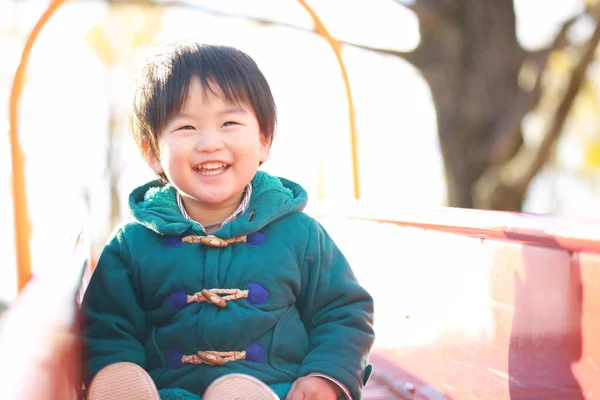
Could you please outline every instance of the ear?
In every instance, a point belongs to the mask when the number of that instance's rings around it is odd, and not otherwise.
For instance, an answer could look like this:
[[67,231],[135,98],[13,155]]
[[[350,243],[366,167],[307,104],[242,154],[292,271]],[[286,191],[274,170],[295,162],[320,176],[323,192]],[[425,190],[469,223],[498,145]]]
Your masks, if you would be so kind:
[[162,174],[164,171],[161,164],[160,160],[153,150],[148,140],[144,140],[142,144],[142,148],[145,160],[150,168],[158,175]]
[[260,154],[260,162],[263,163],[269,159],[270,153],[270,144],[265,140],[264,140],[261,135]]

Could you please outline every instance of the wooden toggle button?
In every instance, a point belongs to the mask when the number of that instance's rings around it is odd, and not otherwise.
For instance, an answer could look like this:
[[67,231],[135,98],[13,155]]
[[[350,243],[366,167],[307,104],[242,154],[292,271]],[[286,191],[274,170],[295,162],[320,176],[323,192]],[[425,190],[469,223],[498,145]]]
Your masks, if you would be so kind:
[[206,363],[212,365],[225,365],[226,361],[220,357],[210,353],[202,351],[198,351],[197,356]]
[[212,304],[221,308],[225,308],[227,304],[225,300],[224,300],[217,294],[211,292],[207,289],[203,289],[201,292],[202,296],[206,299],[206,301]]
[[227,247],[229,244],[229,242],[213,235],[207,235],[209,236],[202,237],[200,238],[200,242],[204,245],[211,247]]

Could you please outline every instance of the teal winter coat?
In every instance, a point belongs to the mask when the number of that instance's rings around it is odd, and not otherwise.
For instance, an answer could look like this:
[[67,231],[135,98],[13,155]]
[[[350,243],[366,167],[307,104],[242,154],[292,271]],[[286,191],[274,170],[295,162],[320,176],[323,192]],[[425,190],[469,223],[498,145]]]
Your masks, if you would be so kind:
[[[89,382],[100,369],[115,362],[128,361],[138,364],[148,371],[159,389],[180,388],[201,395],[212,381],[225,374],[234,372],[252,375],[269,385],[292,382],[311,373],[323,373],[343,383],[349,390],[353,399],[359,399],[367,376],[367,357],[374,340],[372,298],[357,282],[345,258],[320,224],[302,211],[307,201],[307,194],[300,186],[290,181],[258,172],[253,180],[253,192],[247,212],[215,232],[215,236],[223,240],[234,239],[221,248],[204,241],[206,235],[198,224],[183,217],[178,208],[174,187],[155,181],[133,190],[129,201],[132,218],[117,230],[103,250],[86,292],[82,306],[84,321],[85,382]],[[217,289],[232,289],[225,294]]]

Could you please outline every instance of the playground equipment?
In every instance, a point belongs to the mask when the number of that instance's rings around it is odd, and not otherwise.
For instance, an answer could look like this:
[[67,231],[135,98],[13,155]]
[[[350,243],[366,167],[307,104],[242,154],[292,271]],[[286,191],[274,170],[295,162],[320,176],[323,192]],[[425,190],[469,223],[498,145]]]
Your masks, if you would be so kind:
[[[397,326],[399,336],[410,330],[431,337],[428,343],[416,345],[403,343],[376,349],[371,359],[376,369],[365,391],[365,399],[585,399],[600,394],[600,273],[600,236],[597,222],[522,214],[442,208],[402,213],[359,202],[342,212],[324,213],[319,218],[332,224],[362,223],[390,228],[387,240],[400,250],[383,265],[372,267],[373,273],[386,277],[391,270],[397,271],[393,282],[398,293],[400,283],[410,290],[409,295],[394,293],[388,301],[410,303],[408,313],[383,314],[391,327]],[[91,271],[89,256],[83,241],[78,242],[72,257],[73,266],[60,276],[32,278],[29,251],[29,231],[23,161],[18,139],[18,104],[29,54],[45,23],[65,0],[54,0],[34,28],[24,48],[11,93],[10,121],[19,295],[0,328],[0,399],[77,400],[81,387],[79,298]],[[353,168],[354,198],[359,200],[358,157],[351,92],[338,44],[312,9],[303,0],[298,1],[313,18],[316,33],[324,36],[336,54],[346,86]],[[415,279],[414,271],[420,271],[428,280]],[[364,238],[356,237],[355,247],[364,244]],[[376,299],[386,299],[385,294],[374,293]],[[447,307],[454,302],[460,307],[451,310]],[[455,298],[467,299],[457,304]]]

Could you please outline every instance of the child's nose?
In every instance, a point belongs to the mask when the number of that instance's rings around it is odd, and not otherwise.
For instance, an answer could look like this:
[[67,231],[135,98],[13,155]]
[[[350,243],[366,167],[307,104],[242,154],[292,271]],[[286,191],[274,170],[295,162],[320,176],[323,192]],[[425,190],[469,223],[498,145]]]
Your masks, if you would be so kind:
[[223,139],[221,135],[218,131],[211,129],[205,129],[198,134],[198,139],[196,145],[196,150],[203,152],[213,152],[222,149],[224,145]]

